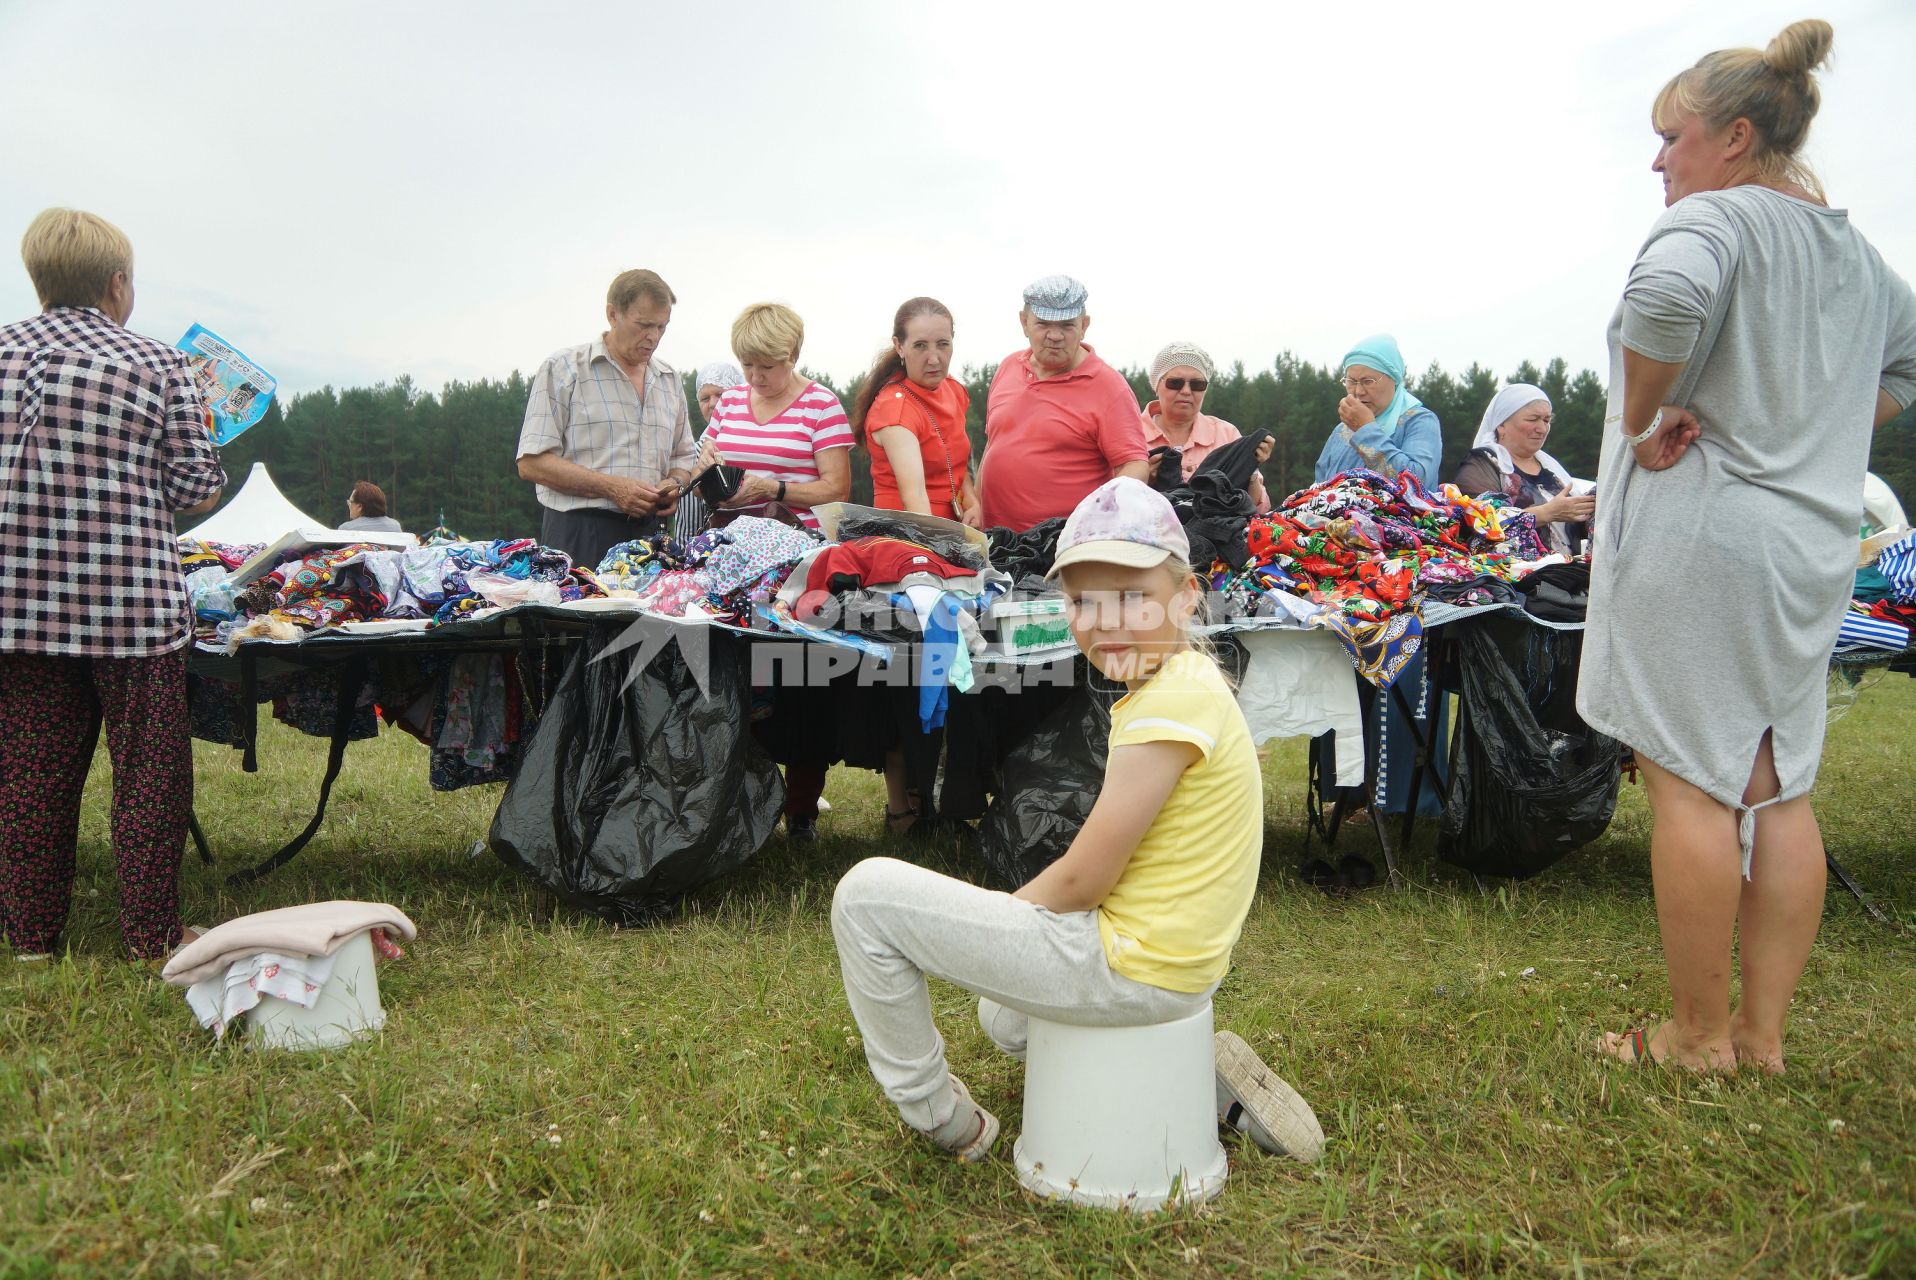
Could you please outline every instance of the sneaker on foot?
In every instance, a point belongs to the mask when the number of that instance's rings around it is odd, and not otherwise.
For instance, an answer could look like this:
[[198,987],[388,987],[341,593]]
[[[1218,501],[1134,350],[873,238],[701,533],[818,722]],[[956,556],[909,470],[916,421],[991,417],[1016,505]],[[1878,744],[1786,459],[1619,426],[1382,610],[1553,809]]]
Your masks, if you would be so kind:
[[787,838],[795,843],[814,843],[817,839],[817,817],[806,817],[788,814],[786,818]]
[[953,1074],[949,1078],[958,1102],[949,1121],[927,1135],[934,1144],[962,1163],[978,1162],[986,1156],[999,1133],[1000,1127],[997,1117],[973,1100],[964,1082]]
[[1258,1057],[1243,1039],[1232,1031],[1219,1031],[1214,1037],[1216,1095],[1219,1123],[1248,1135],[1259,1148],[1271,1154],[1288,1156],[1308,1164],[1321,1156],[1324,1138],[1318,1120],[1306,1101]]

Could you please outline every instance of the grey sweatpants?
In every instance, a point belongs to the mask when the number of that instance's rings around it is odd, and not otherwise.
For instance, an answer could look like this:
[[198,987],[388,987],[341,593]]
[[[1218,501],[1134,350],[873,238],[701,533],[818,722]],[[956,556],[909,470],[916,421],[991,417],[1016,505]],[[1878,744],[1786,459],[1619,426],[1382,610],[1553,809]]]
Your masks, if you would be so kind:
[[1200,1010],[1212,994],[1176,992],[1137,982],[1112,971],[1106,960],[1094,910],[1060,914],[1001,892],[975,886],[892,858],[872,858],[857,864],[841,879],[833,899],[832,923],[847,995],[873,1075],[908,1125],[930,1133],[950,1119],[955,1106],[942,1040],[933,1024],[926,974],[935,975],[980,995],[979,1020],[987,1033],[1005,1052],[1023,1058],[1029,1015],[1076,1026],[1137,1026],[1176,1020]]

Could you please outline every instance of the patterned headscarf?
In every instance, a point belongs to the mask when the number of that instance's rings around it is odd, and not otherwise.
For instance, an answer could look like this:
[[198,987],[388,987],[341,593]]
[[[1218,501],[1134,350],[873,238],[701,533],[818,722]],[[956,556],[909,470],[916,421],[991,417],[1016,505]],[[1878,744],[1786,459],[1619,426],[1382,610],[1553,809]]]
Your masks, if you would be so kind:
[[726,389],[743,384],[745,380],[741,369],[735,363],[720,360],[708,363],[700,367],[697,377],[697,391],[709,386],[716,386]]

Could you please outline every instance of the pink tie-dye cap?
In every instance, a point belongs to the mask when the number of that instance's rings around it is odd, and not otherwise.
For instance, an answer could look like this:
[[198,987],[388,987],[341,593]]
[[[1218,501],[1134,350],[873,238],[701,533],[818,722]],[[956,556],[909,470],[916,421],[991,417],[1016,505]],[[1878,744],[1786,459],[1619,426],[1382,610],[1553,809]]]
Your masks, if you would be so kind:
[[1189,541],[1167,498],[1146,484],[1126,476],[1107,481],[1081,501],[1066,522],[1057,544],[1057,553],[1048,579],[1070,564],[1094,562],[1137,568],[1155,567],[1172,556],[1188,561],[1190,554]]

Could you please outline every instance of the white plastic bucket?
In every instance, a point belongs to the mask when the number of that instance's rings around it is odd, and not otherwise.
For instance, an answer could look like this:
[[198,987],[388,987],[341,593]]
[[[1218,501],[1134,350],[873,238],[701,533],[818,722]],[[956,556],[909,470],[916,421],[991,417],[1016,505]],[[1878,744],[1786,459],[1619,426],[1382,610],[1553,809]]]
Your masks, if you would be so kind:
[[258,1005],[246,1013],[248,1046],[256,1049],[277,1048],[300,1050],[335,1047],[380,1030],[386,1020],[379,996],[370,932],[361,930],[335,952],[333,971],[311,1009],[274,997],[263,997]]
[[1226,1155],[1218,1138],[1212,1009],[1210,1003],[1180,1021],[1140,1027],[1080,1027],[1030,1018],[1027,1045],[1023,1129],[1012,1150],[1021,1185],[1038,1196],[1088,1206],[1149,1212],[1170,1202],[1191,1203],[1209,1200],[1222,1191],[1227,1175]]

